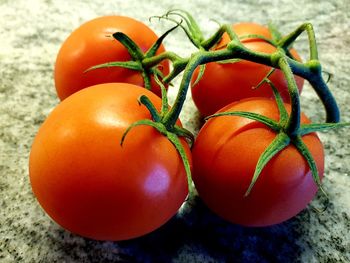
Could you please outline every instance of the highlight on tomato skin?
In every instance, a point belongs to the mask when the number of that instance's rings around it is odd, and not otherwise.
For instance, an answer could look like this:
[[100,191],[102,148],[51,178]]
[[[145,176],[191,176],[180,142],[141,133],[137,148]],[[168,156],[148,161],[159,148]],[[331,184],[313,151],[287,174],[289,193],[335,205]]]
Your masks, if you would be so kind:
[[[188,192],[186,173],[181,159],[175,148],[169,140],[151,126],[138,126],[133,128],[126,137],[122,146],[120,144],[122,135],[129,126],[137,120],[151,118],[150,114],[144,105],[139,105],[138,98],[145,94],[159,110],[161,106],[161,99],[146,89],[126,83],[110,83],[93,86],[82,90],[72,95],[60,103],[51,113],[40,128],[35,138],[30,152],[29,167],[30,180],[33,192],[41,206],[54,221],[71,232],[85,237],[100,240],[124,240],[141,236],[158,228],[175,215],[187,196]],[[191,155],[187,142],[181,139],[190,161]]]
[[[192,98],[197,108],[203,117],[209,116],[228,104],[232,102],[251,97],[264,97],[273,98],[273,93],[269,85],[265,83],[258,88],[254,89],[267,75],[271,69],[271,67],[244,60],[232,63],[223,63],[212,62],[207,64],[202,78],[194,85],[200,70],[196,70],[192,79],[192,84],[191,88]],[[233,25],[233,29],[238,36],[241,37],[253,34],[260,35],[268,39],[273,39],[267,27],[253,23],[239,23]],[[254,51],[271,54],[276,51],[276,47],[269,43],[261,39],[254,37],[249,37],[241,40],[244,46],[249,49]],[[289,96],[287,83],[283,74],[280,70],[276,70],[269,77],[280,93],[284,101],[289,102]],[[215,48],[225,47],[230,40],[226,32]],[[295,77],[300,94],[304,83],[304,78],[296,76]],[[301,61],[300,57],[295,49],[289,50],[296,60]]]
[[[219,216],[232,223],[253,227],[269,226],[283,222],[293,217],[302,211],[313,199],[318,189],[313,179],[309,166],[304,158],[293,145],[289,145],[274,157],[270,161],[264,168],[248,196],[245,196],[256,167],[258,159],[266,148],[276,137],[276,133],[262,123],[238,116],[221,116],[209,119],[200,130],[192,150],[193,166],[193,180],[199,195],[207,206]],[[252,98],[233,103],[223,108],[220,112],[239,111],[246,111],[261,114],[277,121],[279,116],[275,100],[265,98]],[[318,171],[322,180],[324,169],[324,155],[323,146],[315,132],[302,137],[316,162]],[[308,123],[311,121],[302,113],[301,123]],[[290,106],[286,105],[289,112]]]
[[[118,67],[110,67],[97,69],[86,72],[91,67],[105,63],[117,61],[130,61],[131,57],[126,48],[111,35],[117,32],[121,32],[127,35],[145,52],[155,43],[158,37],[148,26],[141,22],[129,17],[121,16],[102,16],[86,22],[72,32],[62,44],[57,55],[54,71],[55,86],[58,97],[62,100],[74,93],[84,88],[98,84],[114,82],[124,82],[140,86],[144,86],[144,81],[140,72],[134,70]],[[169,72],[169,61],[163,61],[160,65],[159,70],[166,76]],[[160,88],[151,75],[151,90],[159,96],[161,95]],[[156,54],[163,53],[165,49],[162,44]]]

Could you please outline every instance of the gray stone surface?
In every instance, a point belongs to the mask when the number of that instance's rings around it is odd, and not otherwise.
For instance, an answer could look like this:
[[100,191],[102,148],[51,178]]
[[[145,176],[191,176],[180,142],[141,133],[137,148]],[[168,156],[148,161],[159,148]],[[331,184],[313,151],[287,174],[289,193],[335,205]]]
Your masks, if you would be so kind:
[[[264,23],[274,21],[282,31],[287,33],[306,20],[314,24],[318,41],[321,60],[325,69],[334,75],[329,85],[339,103],[344,121],[350,121],[350,0],[335,0],[325,1],[311,0],[281,1],[261,0],[235,1],[215,0],[191,1],[176,4],[172,0],[152,1],[105,1],[101,0],[89,1],[0,0],[0,262],[294,262],[350,262],[350,143],[349,128],[319,135],[325,145],[326,163],[324,186],[330,197],[330,206],[323,214],[317,214],[311,207],[320,205],[320,197],[316,198],[310,207],[294,218],[277,226],[256,229],[244,228],[225,222],[214,215],[196,197],[185,204],[178,215],[160,229],[146,236],[134,240],[119,242],[98,242],[72,235],[58,226],[48,218],[33,197],[28,178],[28,156],[32,141],[41,123],[58,102],[55,93],[52,73],[56,55],[61,43],[73,29],[83,22],[100,15],[117,14],[132,16],[150,25],[158,33],[164,32],[172,24],[147,21],[149,16],[162,14],[172,7],[180,7],[191,11],[207,34],[214,31],[217,26],[211,19],[223,22],[252,21]],[[314,121],[321,121],[324,117],[323,110],[311,88],[306,84],[302,97],[303,109]],[[186,55],[193,49],[178,30],[166,42],[167,49]],[[198,115],[189,97],[182,116],[185,126],[195,132],[198,130]],[[304,35],[296,46],[305,57],[308,51]],[[172,99],[176,92],[175,87],[169,94]]]

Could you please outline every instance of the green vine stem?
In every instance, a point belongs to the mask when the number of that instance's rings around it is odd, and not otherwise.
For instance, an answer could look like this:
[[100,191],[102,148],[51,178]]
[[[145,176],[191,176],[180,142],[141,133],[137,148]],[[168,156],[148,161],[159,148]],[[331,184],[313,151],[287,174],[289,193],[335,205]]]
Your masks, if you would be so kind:
[[[181,72],[186,69],[186,67],[195,56],[197,60],[201,56],[201,60],[198,65],[211,62],[215,62],[232,59],[242,59],[266,65],[277,69],[281,69],[278,60],[275,59],[277,53],[271,54],[272,55],[259,52],[254,52],[245,48],[243,46],[232,41],[227,48],[228,49],[211,51],[199,51],[190,58],[186,59],[167,52],[155,57],[145,59],[143,62],[144,65],[149,66],[156,65],[166,59],[173,61],[174,70],[169,75],[164,77],[163,82],[169,82],[175,78]],[[326,122],[332,122],[336,123],[340,121],[340,112],[336,101],[323,78],[321,64],[317,61],[314,60],[303,63],[296,61],[286,56],[286,61],[293,74],[300,76],[307,80],[312,86],[324,105],[326,112]],[[193,67],[187,67],[188,69]]]
[[[206,40],[202,40],[200,50],[188,58],[183,58],[171,52],[166,52],[157,56],[146,58],[141,63],[148,68],[154,66],[166,59],[172,61],[174,70],[169,75],[164,77],[164,82],[170,82],[185,69],[185,71],[193,67],[185,67],[195,58],[202,57],[197,66],[211,62],[217,62],[225,60],[242,59],[257,63],[266,65],[277,69],[281,69],[281,65],[279,65],[279,50],[272,54],[268,54],[260,52],[255,52],[244,47],[239,38],[233,31],[231,25],[226,24],[221,26],[213,35]],[[325,108],[326,112],[326,122],[332,122],[336,123],[340,121],[340,113],[336,101],[323,78],[321,65],[318,59],[318,54],[316,41],[313,26],[309,23],[304,23],[294,31],[286,36],[276,38],[277,41],[276,46],[284,50],[286,54],[289,54],[288,48],[305,30],[308,36],[310,51],[310,59],[304,63],[299,62],[290,57],[286,56],[286,61],[283,65],[287,64],[293,74],[297,75],[307,80],[311,85],[319,97]],[[228,34],[231,40],[228,44],[226,48],[218,50],[210,50],[221,38],[225,32]],[[197,24],[195,32],[202,36]],[[196,37],[195,41],[197,46],[200,38]],[[194,33],[187,35],[191,38]],[[176,104],[181,106],[181,102]],[[183,82],[184,86],[187,82]]]
[[226,31],[232,40],[225,49],[215,50],[209,50],[201,49],[193,54],[190,58],[182,58],[176,54],[171,52],[166,52],[157,56],[145,58],[141,63],[146,67],[151,67],[156,65],[165,59],[168,59],[173,62],[173,71],[162,80],[166,82],[183,72],[183,76],[177,96],[173,106],[169,112],[162,117],[162,123],[171,130],[179,116],[185,100],[194,70],[199,66],[211,62],[215,62],[233,59],[243,59],[281,69],[285,74],[291,99],[292,111],[288,122],[285,129],[288,134],[296,134],[300,126],[300,101],[298,92],[293,74],[299,75],[307,79],[315,89],[326,109],[327,118],[326,122],[339,122],[340,116],[337,104],[322,76],[321,64],[314,58],[317,58],[317,50],[312,28],[306,24],[287,36],[280,39],[281,46],[287,47],[306,28],[309,36],[310,44],[310,56],[311,60],[305,63],[298,62],[287,56],[284,48],[278,48],[276,52],[272,54],[268,54],[252,51],[244,47],[230,25],[223,25],[213,36],[203,43],[208,47],[217,41]]
[[291,105],[291,111],[286,127],[284,128],[287,133],[292,136],[297,134],[299,130],[300,126],[301,111],[300,102],[300,98],[297,86],[292,72],[286,59],[281,50],[281,57],[278,62],[279,65],[284,74],[285,78],[287,82]]
[[295,30],[283,38],[280,39],[277,45],[284,49],[288,49],[297,38],[305,31],[306,31],[308,36],[309,42],[309,49],[310,59],[308,60],[318,60],[318,53],[315,35],[313,27],[311,23],[304,23]]
[[[340,121],[340,113],[336,101],[323,78],[321,64],[318,59],[318,53],[316,40],[313,25],[309,23],[305,23],[283,38],[273,25],[269,25],[273,37],[272,42],[279,50],[272,54],[268,54],[260,52],[255,52],[246,48],[233,30],[231,25],[227,24],[221,25],[217,31],[208,39],[204,39],[203,33],[198,25],[191,15],[187,12],[182,10],[175,9],[157,18],[164,18],[176,23],[176,25],[163,34],[145,55],[130,38],[119,32],[113,33],[113,37],[125,46],[128,50],[132,58],[132,61],[122,62],[109,62],[99,65],[93,67],[88,70],[114,66],[127,68],[141,72],[146,88],[150,89],[150,75],[159,75],[160,73],[157,67],[162,61],[167,60],[171,61],[174,69],[166,76],[162,76],[163,83],[169,83],[181,73],[185,70],[185,77],[181,84],[178,98],[175,103],[174,108],[169,114],[174,115],[165,117],[165,119],[170,121],[169,127],[172,126],[173,121],[180,112],[184,102],[193,71],[199,66],[201,66],[201,75],[203,75],[205,68],[205,64],[211,62],[226,62],[235,61],[241,59],[269,66],[276,69],[289,70],[294,74],[306,79],[311,85],[319,97],[325,108],[326,114],[326,122],[332,122],[336,123]],[[184,58],[173,52],[169,51],[157,55],[155,54],[165,37],[180,26],[198,50],[188,58]],[[304,31],[308,35],[310,59],[304,63],[299,62],[290,57],[288,49]],[[226,46],[218,50],[211,50],[226,32],[231,40]],[[288,54],[282,63],[279,59],[280,55],[280,50],[284,50],[284,54]],[[181,21],[174,20],[171,16],[180,17]],[[181,23],[185,20],[185,26]]]
[[169,128],[173,127],[181,112],[184,103],[186,98],[188,88],[194,71],[198,66],[199,65],[204,62],[204,57],[199,54],[198,55],[194,55],[187,65],[184,71],[182,79],[178,93],[173,106],[169,112],[165,115],[163,119],[163,123]]

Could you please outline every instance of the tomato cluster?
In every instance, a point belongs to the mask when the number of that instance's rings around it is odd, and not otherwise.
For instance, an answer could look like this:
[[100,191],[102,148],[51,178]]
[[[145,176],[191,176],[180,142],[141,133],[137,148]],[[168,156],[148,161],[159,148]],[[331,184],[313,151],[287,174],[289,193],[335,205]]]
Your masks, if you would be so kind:
[[[62,101],[50,114],[39,130],[32,147],[29,168],[32,189],[40,204],[52,219],[69,231],[90,238],[102,240],[124,240],[140,236],[150,232],[167,222],[178,210],[184,201],[191,186],[186,179],[190,170],[194,184],[200,196],[210,209],[228,221],[247,226],[266,226],[282,222],[294,216],[307,206],[316,193],[318,186],[311,174],[310,162],[297,147],[291,144],[277,152],[264,166],[254,186],[247,195],[256,167],[265,151],[284,130],[272,129],[256,119],[230,115],[214,117],[208,120],[200,130],[191,150],[186,138],[190,137],[177,118],[175,104],[174,111],[167,105],[165,85],[177,74],[169,72],[169,61],[174,62],[177,57],[173,55],[147,66],[139,53],[132,56],[130,46],[136,45],[142,53],[148,53],[159,39],[149,27],[131,18],[118,16],[96,18],[84,24],[72,33],[63,44],[58,54],[55,67],[55,84],[58,96]],[[234,61],[220,61],[207,63],[204,69],[197,68],[192,77],[192,98],[202,116],[226,112],[248,112],[268,118],[273,123],[278,123],[282,115],[291,113],[290,92],[284,74],[277,68],[242,59]],[[244,47],[255,52],[270,54],[277,51],[273,36],[267,27],[251,23],[240,23],[232,27]],[[324,157],[322,144],[315,133],[307,133],[302,139],[312,156],[321,179],[323,175]],[[207,52],[225,49],[231,40],[226,33]],[[133,44],[128,47],[113,37],[115,32],[124,33]],[[136,58],[141,59],[125,66],[107,66],[114,61],[127,62]],[[291,59],[300,62],[300,58],[294,49],[288,49],[287,53]],[[166,51],[159,42],[154,57],[159,58]],[[305,79],[295,75],[295,81],[300,93]],[[145,89],[145,75],[150,78],[151,90]],[[301,124],[310,123],[307,117],[301,114]],[[182,60],[176,65],[183,70],[186,66]],[[286,113],[282,113],[280,100],[284,100],[283,106]],[[101,64],[106,65],[93,70],[88,69]],[[160,71],[159,76],[154,75],[154,68]],[[129,65],[140,65],[136,70]],[[270,82],[262,82],[267,77]],[[277,88],[273,90],[268,83]]]

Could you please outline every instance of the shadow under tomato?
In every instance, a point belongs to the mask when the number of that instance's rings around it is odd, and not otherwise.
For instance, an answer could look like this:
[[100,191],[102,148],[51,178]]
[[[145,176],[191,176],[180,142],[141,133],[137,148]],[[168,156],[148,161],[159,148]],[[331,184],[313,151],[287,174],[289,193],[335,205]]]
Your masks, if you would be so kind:
[[301,220],[295,218],[281,224],[269,227],[257,228],[248,228],[232,224],[218,217],[208,209],[199,197],[195,196],[184,204],[179,213],[157,230],[145,236],[125,241],[114,242],[108,241],[96,241],[76,236],[58,227],[57,226],[51,236],[52,247],[60,254],[60,258],[72,262],[143,262],[147,263],[168,262],[202,262],[267,262],[300,262],[300,257],[303,250],[296,241],[305,233]]
[[232,224],[223,220],[210,211],[204,204],[199,197],[195,197],[187,202],[178,214],[162,227],[155,231],[145,236],[133,240],[118,242],[118,247],[127,249],[137,262],[169,262],[173,259],[180,260],[177,262],[197,262],[199,255],[210,262],[298,262],[303,248],[299,247],[296,242],[301,234],[298,220],[293,219],[281,224],[269,227],[257,228],[248,228]]

